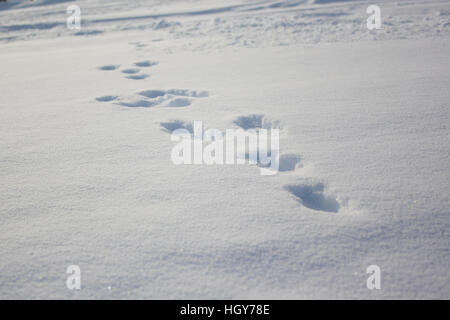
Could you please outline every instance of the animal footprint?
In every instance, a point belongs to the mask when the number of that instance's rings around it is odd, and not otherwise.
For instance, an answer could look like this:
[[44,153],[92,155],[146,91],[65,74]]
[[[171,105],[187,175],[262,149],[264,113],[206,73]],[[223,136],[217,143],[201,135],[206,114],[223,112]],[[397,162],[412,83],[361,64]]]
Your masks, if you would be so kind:
[[101,66],[97,69],[104,71],[113,71],[119,68],[121,66],[117,65],[103,65],[105,66]]
[[[158,106],[179,108],[182,107],[186,107],[192,104],[192,99],[201,98],[209,96],[209,93],[205,91],[198,91],[186,90],[172,89],[170,90],[145,90],[133,95],[120,97],[115,95],[109,95],[97,97],[96,100],[100,102],[116,101],[115,104],[126,107],[151,107]],[[139,74],[135,75],[130,75],[130,77],[135,76],[137,77],[142,75]]]
[[209,93],[206,91],[195,91],[189,90],[171,89],[169,90],[146,90],[139,93],[139,95],[143,96],[149,99],[154,102],[158,105],[169,107],[185,107],[190,106],[192,102],[190,98],[199,98],[208,97]]
[[163,96],[167,93],[165,91],[159,90],[146,90],[139,93],[139,94],[148,98],[156,98],[162,96]]
[[[278,170],[279,172],[283,172],[294,171],[297,167],[302,166],[298,164],[302,161],[300,156],[296,154],[283,154],[279,156],[278,169],[275,166],[274,170]],[[255,164],[260,167],[267,168],[271,167],[272,163],[270,160],[272,156],[270,150],[267,153],[267,159],[263,161],[260,157],[258,148],[254,150],[253,159],[249,151],[244,154],[244,159],[249,161],[249,164]],[[237,155],[240,157],[242,155]],[[267,163],[263,163],[267,161]]]
[[167,103],[167,106],[170,107],[185,107],[191,105],[191,101],[189,99],[183,98],[175,98]]
[[107,95],[105,96],[101,96],[96,98],[97,101],[103,102],[107,102],[112,101],[116,99],[117,99],[118,96],[111,95]]
[[121,101],[116,104],[126,107],[142,107],[146,108],[155,106],[155,103],[150,101],[142,100],[132,100],[128,101],[124,100],[126,101]]
[[165,122],[161,122],[160,125],[163,129],[165,132],[170,133],[178,129],[184,129],[191,133],[192,135],[193,131],[193,124],[182,120],[172,120],[174,121]]
[[130,69],[126,69],[122,70],[122,73],[131,74],[135,74],[140,72],[140,69],[136,68],[128,68]]
[[136,61],[135,66],[140,67],[150,67],[158,64],[160,62],[154,61],[144,60],[146,61],[137,62]]
[[284,154],[279,157],[279,170],[280,172],[293,171],[298,167],[300,162],[301,162],[301,158],[299,155],[295,154]]
[[140,74],[140,69],[138,68],[130,68],[122,70],[122,73],[128,74],[129,75],[125,77],[128,79],[137,80],[141,80],[149,77],[149,75],[147,74]]
[[[138,68],[126,68],[121,71],[122,73],[130,75],[125,77],[134,80],[141,80],[146,78],[150,76],[147,74],[139,74],[141,70]],[[117,70],[120,66],[121,65],[116,65],[110,64],[112,65],[106,65],[98,67],[99,70],[106,71],[112,71]],[[138,63],[134,65],[139,66],[146,67],[152,65],[150,61],[143,61]]]
[[264,115],[254,114],[250,114],[252,115],[237,117],[234,121],[235,124],[245,130],[256,129],[278,129],[280,128],[279,121],[271,121],[267,119]]
[[186,97],[195,98],[201,98],[208,97],[209,93],[206,91],[196,91],[188,90],[172,89],[164,92],[164,98],[165,96],[168,100],[168,101],[165,106],[170,107],[186,107],[190,105],[191,105],[191,100]]
[[337,213],[340,209],[340,205],[336,199],[336,197],[327,195],[324,193],[325,187],[323,183],[311,184],[288,185],[284,188],[293,195],[306,207],[313,210]]
[[141,99],[136,99],[133,97],[119,97],[115,95],[104,95],[106,96],[101,96],[96,98],[96,101],[102,102],[106,102],[117,101],[115,104],[127,107],[147,107],[145,108],[151,107],[156,104],[154,102]]
[[145,74],[135,74],[137,75],[132,75],[125,77],[128,79],[136,80],[140,80],[145,79],[149,77],[149,75]]

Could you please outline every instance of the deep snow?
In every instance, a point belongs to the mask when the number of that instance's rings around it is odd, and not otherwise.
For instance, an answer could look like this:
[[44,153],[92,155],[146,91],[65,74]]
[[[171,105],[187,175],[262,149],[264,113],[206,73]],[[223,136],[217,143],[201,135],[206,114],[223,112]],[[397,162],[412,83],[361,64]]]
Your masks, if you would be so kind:
[[[369,31],[366,27],[368,1],[215,1],[193,0],[153,1],[48,1],[0,3],[0,298],[256,298],[323,298],[450,298],[450,218],[450,114],[449,109],[450,3],[446,1],[378,1],[382,15],[382,29]],[[262,176],[257,165],[174,165],[169,157],[174,146],[169,133],[178,128],[192,129],[192,121],[202,121],[207,128],[249,128],[267,125],[280,127],[280,172],[273,176]],[[82,9],[82,30],[68,30],[65,25],[67,5],[77,3]],[[82,290],[66,289],[66,267],[78,264],[82,273]],[[367,290],[367,266],[380,265],[382,290]]]

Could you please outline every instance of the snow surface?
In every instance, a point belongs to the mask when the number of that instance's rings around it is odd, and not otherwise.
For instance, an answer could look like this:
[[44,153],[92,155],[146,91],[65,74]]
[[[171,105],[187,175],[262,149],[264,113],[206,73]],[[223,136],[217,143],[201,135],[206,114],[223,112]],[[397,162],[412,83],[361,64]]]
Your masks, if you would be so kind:
[[[366,29],[367,7],[373,1],[191,0],[67,1],[63,0],[12,1],[0,4],[0,299],[165,298],[337,299],[450,298],[450,110],[450,1],[438,0],[376,1],[381,8],[382,30]],[[256,165],[174,165],[169,156],[174,145],[169,132],[179,128],[192,129],[192,121],[202,121],[207,128],[224,129],[278,124],[281,129],[280,173],[263,177]],[[82,273],[82,290],[66,289],[67,266],[79,265]],[[81,6],[82,30],[66,29],[67,5]],[[366,289],[366,267],[377,264],[381,269],[381,290]]]

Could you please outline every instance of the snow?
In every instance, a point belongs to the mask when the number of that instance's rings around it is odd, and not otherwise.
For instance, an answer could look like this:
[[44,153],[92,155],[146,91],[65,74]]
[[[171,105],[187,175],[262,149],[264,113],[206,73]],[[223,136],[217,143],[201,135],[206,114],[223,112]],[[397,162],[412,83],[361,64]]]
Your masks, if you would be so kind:
[[[206,299],[240,298],[263,299],[399,299],[450,299],[450,209],[450,114],[449,110],[450,2],[437,0],[381,1],[382,30],[366,29],[368,1],[195,0],[65,1],[10,1],[0,3],[0,262],[0,298],[45,299]],[[169,132],[182,128],[192,131],[194,121],[202,121],[205,128],[227,129],[280,128],[280,172],[271,176],[261,175],[258,165],[175,165],[170,158],[174,145]],[[82,30],[66,29],[67,5],[81,6]],[[71,265],[81,266],[81,290],[68,290],[66,268]],[[377,264],[381,270],[381,290],[368,290],[366,267]]]

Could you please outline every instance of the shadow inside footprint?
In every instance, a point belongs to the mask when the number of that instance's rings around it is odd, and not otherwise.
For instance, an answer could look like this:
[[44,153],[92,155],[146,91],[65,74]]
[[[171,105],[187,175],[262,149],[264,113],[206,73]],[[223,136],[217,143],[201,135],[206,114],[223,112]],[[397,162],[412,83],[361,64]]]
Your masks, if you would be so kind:
[[298,163],[300,163],[301,159],[302,158],[298,155],[294,154],[284,154],[280,156],[279,161],[279,171],[281,172],[292,171],[296,169]]
[[271,154],[270,150],[267,150],[265,157],[262,159],[261,157],[258,149],[255,149],[251,151],[247,151],[243,154],[238,154],[237,157],[243,159],[252,165],[256,165],[263,168],[267,168],[270,167],[271,163],[270,158],[271,158]]
[[263,115],[251,114],[253,115],[247,116],[243,116],[239,117],[234,120],[234,123],[245,130],[246,130],[254,128],[261,128],[262,124]]
[[75,33],[74,35],[77,36],[87,36],[101,34],[105,32],[101,30],[83,30],[85,31],[80,31]]
[[173,121],[165,122],[161,122],[160,124],[163,129],[163,131],[170,133],[178,129],[184,129],[188,131],[192,134],[193,132],[193,128],[192,124],[181,120],[175,120]]
[[159,63],[155,61],[151,61],[147,60],[145,61],[137,62],[136,61],[135,66],[140,67],[150,67],[158,64]]
[[116,97],[118,96],[111,95],[107,95],[105,96],[97,97],[96,100],[100,102],[107,102],[112,101],[118,98]]
[[285,186],[285,189],[298,198],[301,203],[306,207],[315,210],[329,212],[333,212],[337,213],[340,209],[340,205],[334,197],[324,195],[324,187],[323,183],[318,183],[313,185],[291,185]]
[[146,90],[139,93],[139,94],[148,98],[154,98],[158,97],[163,96],[166,94],[165,91],[159,90]]
[[125,77],[128,79],[137,80],[141,80],[146,78],[150,76],[146,74],[139,74],[137,75],[132,75]]
[[142,100],[137,100],[135,101],[123,101],[115,104],[126,107],[142,107],[146,108],[154,106],[154,102]]
[[98,68],[99,70],[106,71],[112,71],[117,69],[118,67],[119,69],[119,65],[104,65],[106,66],[102,66]]
[[140,69],[136,68],[128,68],[130,69],[126,69],[122,70],[122,73],[131,74],[135,74],[140,72]]
[[243,116],[237,117],[234,121],[235,124],[245,130],[254,129],[264,129],[279,128],[279,123],[277,122],[268,121],[264,116],[265,115],[256,114],[252,114],[248,116]]
[[191,103],[192,102],[188,99],[184,98],[177,98],[172,100],[166,105],[169,107],[185,107],[190,105]]

